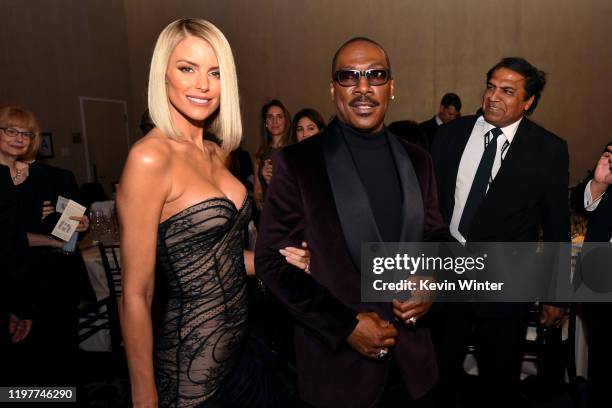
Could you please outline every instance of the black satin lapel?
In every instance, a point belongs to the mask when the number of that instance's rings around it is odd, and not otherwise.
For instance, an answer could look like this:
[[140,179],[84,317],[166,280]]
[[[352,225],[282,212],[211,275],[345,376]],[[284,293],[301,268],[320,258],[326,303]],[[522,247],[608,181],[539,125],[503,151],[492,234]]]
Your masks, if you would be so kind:
[[329,133],[322,141],[322,148],[330,184],[333,195],[338,216],[349,252],[357,269],[361,264],[361,242],[380,242],[381,238],[372,212],[367,194],[360,179],[352,157],[341,132],[337,125],[332,124],[328,129]]
[[[404,147],[392,133],[386,132],[399,176],[403,201],[402,205],[401,222],[402,224],[400,238],[400,242],[412,242],[422,240],[423,234],[424,216],[424,212],[421,189],[411,158]],[[421,215],[415,219],[409,219],[408,214],[413,214],[415,213]]]

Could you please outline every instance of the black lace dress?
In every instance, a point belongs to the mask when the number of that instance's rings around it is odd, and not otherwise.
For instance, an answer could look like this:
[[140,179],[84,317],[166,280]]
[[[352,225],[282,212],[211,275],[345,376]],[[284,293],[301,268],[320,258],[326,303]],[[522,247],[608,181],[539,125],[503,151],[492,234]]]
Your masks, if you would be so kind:
[[243,256],[243,230],[249,219],[250,207],[248,198],[238,210],[232,202],[225,198],[212,198],[187,208],[163,222],[159,226],[157,250],[158,262],[158,279],[164,283],[155,289],[163,291],[163,304],[161,316],[156,323],[154,343],[154,361],[159,403],[163,407],[190,407],[217,406],[219,398],[216,394],[224,380],[235,367],[239,353],[245,343],[248,317],[248,296]]

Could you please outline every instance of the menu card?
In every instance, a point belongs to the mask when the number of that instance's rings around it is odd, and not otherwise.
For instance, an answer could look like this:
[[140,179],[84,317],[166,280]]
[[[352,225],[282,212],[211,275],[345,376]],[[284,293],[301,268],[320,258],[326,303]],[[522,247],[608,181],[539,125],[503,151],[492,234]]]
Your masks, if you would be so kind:
[[72,200],[69,199],[60,218],[54,228],[51,234],[66,242],[70,240],[76,229],[80,221],[70,219],[70,217],[82,217],[86,211],[85,207]]

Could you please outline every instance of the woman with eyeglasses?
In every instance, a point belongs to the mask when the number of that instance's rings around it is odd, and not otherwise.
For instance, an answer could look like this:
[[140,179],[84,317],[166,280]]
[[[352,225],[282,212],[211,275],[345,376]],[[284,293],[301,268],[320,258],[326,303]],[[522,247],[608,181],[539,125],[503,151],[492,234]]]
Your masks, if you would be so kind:
[[[50,235],[59,215],[52,217],[55,209],[51,202],[58,198],[53,196],[57,192],[49,166],[42,165],[31,166],[40,146],[39,126],[31,111],[15,106],[0,107],[0,174],[2,185],[18,204],[18,213],[13,215],[19,218],[27,234],[29,268],[33,277],[32,296],[36,304],[33,314],[33,329],[29,337],[24,341],[22,366],[24,370],[22,381],[57,384],[73,377],[72,364],[76,352],[77,294],[74,290],[75,275],[80,272],[67,265],[73,265],[62,251],[65,243]],[[76,231],[83,232],[88,228],[88,218],[84,216],[80,220]],[[21,330],[23,339],[29,330]]]
[[19,135],[17,129],[9,128],[3,125],[0,130],[0,257],[2,264],[2,273],[0,277],[0,357],[3,362],[3,367],[0,379],[2,385],[6,385],[8,381],[15,373],[13,354],[14,345],[22,341],[28,337],[32,324],[33,284],[27,262],[27,241],[24,222],[19,216],[20,206],[14,186],[15,178],[19,179],[27,167],[25,163],[18,163],[15,156],[2,153],[9,150],[8,143],[13,141],[14,137]]
[[307,138],[319,133],[325,129],[326,125],[324,119],[318,111],[308,108],[306,108],[301,110],[294,116],[292,124],[293,138],[295,141],[299,142]]
[[[0,165],[2,165],[3,176],[11,178],[13,186],[21,200],[22,210],[28,220],[28,240],[31,247],[45,246],[62,249],[64,242],[41,232],[40,222],[55,211],[52,201],[53,186],[49,186],[50,180],[46,166],[31,166],[40,147],[41,141],[38,124],[33,114],[29,111],[23,108],[15,106],[0,107]],[[89,220],[85,216],[79,219],[80,223],[77,229],[78,233],[87,230]]]
[[272,167],[273,169],[272,157],[275,152],[292,143],[291,136],[291,116],[288,110],[281,101],[277,99],[272,99],[262,106],[261,113],[261,131],[263,139],[263,143],[256,152],[255,159],[255,174],[254,197],[257,205],[261,210],[267,192],[267,188],[272,176]]

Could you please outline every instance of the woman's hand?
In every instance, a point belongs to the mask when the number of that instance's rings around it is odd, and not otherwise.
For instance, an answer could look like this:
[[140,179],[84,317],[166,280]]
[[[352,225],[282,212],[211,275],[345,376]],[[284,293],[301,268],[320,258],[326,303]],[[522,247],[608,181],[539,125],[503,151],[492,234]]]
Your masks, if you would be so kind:
[[43,201],[42,213],[42,217],[41,220],[43,220],[49,215],[55,212],[55,208],[52,204],[51,201]]
[[267,184],[269,184],[271,180],[273,171],[272,168],[272,161],[271,159],[266,159],[262,168],[262,175]]
[[72,220],[76,220],[80,221],[76,229],[77,232],[82,232],[86,231],[89,227],[89,220],[87,216],[83,215],[82,217],[74,216],[69,218]]
[[310,275],[310,252],[307,244],[304,240],[302,243],[302,249],[297,248],[293,247],[287,247],[278,251],[286,258],[287,262],[303,270]]

